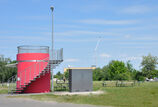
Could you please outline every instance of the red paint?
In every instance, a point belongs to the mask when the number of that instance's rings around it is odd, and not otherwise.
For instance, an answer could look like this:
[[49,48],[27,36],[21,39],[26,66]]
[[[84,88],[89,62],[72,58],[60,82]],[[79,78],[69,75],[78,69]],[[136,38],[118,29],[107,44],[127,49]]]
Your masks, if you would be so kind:
[[[50,90],[50,71],[47,71],[49,72],[42,76],[41,77],[42,69],[43,71],[46,66],[47,66],[48,62],[18,62],[17,69],[18,67],[17,77],[21,78],[20,79],[20,81],[17,81],[17,89],[19,89],[21,90],[25,93],[36,93],[49,92]],[[47,53],[21,53],[17,55],[17,61],[36,60],[49,60],[49,54]],[[35,79],[36,80],[32,82],[33,79]],[[38,79],[37,76],[38,76],[40,75],[40,76]],[[22,89],[21,86],[23,85],[24,85]]]
[[39,78],[35,81],[30,84],[24,91],[24,93],[46,93],[50,92],[50,75],[51,77],[50,73],[51,72],[47,73],[43,76],[42,74],[40,78]]

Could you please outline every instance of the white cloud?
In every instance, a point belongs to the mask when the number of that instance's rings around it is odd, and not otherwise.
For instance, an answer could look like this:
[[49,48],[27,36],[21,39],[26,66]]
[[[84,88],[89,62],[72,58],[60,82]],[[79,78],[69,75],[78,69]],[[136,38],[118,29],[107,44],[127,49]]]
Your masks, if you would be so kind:
[[[151,42],[151,41],[148,42],[144,41],[120,41],[122,42],[117,42],[112,44],[122,45],[126,46],[124,45],[132,45],[136,47],[142,45],[146,45],[148,46],[151,45],[149,46],[153,45],[151,46],[158,45],[158,42],[156,41]],[[137,40],[137,38],[135,38],[135,40]],[[130,39],[133,40],[134,40],[134,39]],[[139,39],[142,40],[144,39]],[[157,40],[156,38],[155,40]],[[146,39],[145,38],[145,40],[146,40]],[[136,45],[137,45],[138,46],[136,46]]]
[[78,39],[73,39],[69,38],[71,39],[55,39],[55,41],[60,42],[96,42],[96,39],[81,39],[83,38],[80,39],[76,38]]
[[100,57],[105,58],[110,58],[111,56],[111,55],[104,53],[100,54]]
[[105,5],[103,4],[98,3],[100,4],[97,3],[100,1],[98,1],[94,4],[85,5],[82,7],[78,9],[83,12],[93,13],[97,11],[102,11],[106,9]]
[[128,56],[130,57],[125,57],[125,60],[132,60],[130,61],[135,60],[141,60],[142,58],[143,57],[135,56]]
[[132,36],[128,34],[124,36],[126,37],[124,38],[128,39]]
[[129,56],[126,54],[123,54],[119,55],[119,58],[123,58]]
[[110,36],[120,35],[118,33],[108,32],[103,32],[91,31],[87,31],[77,30],[73,30],[75,31],[70,31],[60,32],[56,32],[55,35],[58,36],[83,36],[87,35],[85,36],[90,35],[96,35],[94,36],[98,35],[97,36],[99,35],[104,36],[108,35],[107,36],[111,35]]
[[121,11],[122,13],[133,14],[140,14],[150,12],[152,9],[146,6],[141,5],[139,6],[131,6],[126,8]]
[[150,49],[154,49],[158,47],[154,46],[149,46],[145,45],[147,46],[124,46],[120,48],[129,49],[145,49],[143,50]]
[[131,24],[135,24],[139,22],[138,20],[110,20],[96,19],[88,19],[84,20],[77,21],[79,22],[87,24],[91,24],[102,25],[124,25]]
[[20,35],[22,36],[16,35],[17,36],[11,35],[13,36],[5,36],[1,37],[1,39],[0,40],[5,41],[6,40],[11,41],[15,40],[18,41],[23,40],[36,41],[45,41],[50,39],[45,36],[32,36],[28,35],[30,36],[26,36]]
[[51,17],[46,15],[44,16],[40,15],[42,16],[18,16],[18,19],[23,20],[49,20],[50,18]]
[[72,29],[73,27],[73,29],[76,28],[82,28],[82,29],[87,27],[76,25],[64,24],[59,24],[55,25],[56,27],[57,29],[57,27],[61,29],[62,28],[67,28],[65,29],[70,28]]
[[119,56],[119,59],[126,60],[126,61],[131,60],[129,61],[136,60],[141,60],[143,58],[140,56],[128,56],[127,54],[123,54]]
[[80,60],[77,59],[71,58],[69,59],[65,59],[64,62],[78,62]]

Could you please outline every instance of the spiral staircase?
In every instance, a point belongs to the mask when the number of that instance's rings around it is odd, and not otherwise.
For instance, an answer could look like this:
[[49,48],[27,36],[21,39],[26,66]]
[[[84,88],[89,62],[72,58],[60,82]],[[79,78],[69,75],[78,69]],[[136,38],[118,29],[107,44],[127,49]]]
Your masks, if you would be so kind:
[[48,74],[49,72],[50,74],[51,69],[55,69],[57,65],[58,66],[62,61],[63,63],[63,49],[59,49],[61,50],[55,51],[53,60],[49,60],[49,57],[45,58],[42,60],[38,61],[22,71],[18,74],[18,76],[16,75],[12,76],[8,81],[8,93],[11,94],[15,94],[13,93],[19,94],[24,93],[27,88],[34,82],[42,76],[44,76]]

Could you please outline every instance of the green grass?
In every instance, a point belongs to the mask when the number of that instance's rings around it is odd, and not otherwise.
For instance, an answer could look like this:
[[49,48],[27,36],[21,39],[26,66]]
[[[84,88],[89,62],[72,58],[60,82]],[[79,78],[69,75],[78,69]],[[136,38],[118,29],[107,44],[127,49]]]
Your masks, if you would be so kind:
[[7,94],[8,93],[8,89],[4,88],[6,89],[0,89],[0,94]]
[[69,95],[59,96],[51,94],[32,95],[28,96],[24,96],[22,97],[27,97],[38,100],[45,101],[53,101],[64,102],[81,104],[85,104],[100,105],[108,106],[123,107],[158,107],[158,82],[144,83],[143,82],[140,86],[128,87],[102,87],[102,82],[94,82],[94,90],[100,90],[105,91],[105,93],[101,95],[89,95],[85,96],[81,95],[75,95],[71,96]]
[[4,85],[0,84],[0,94],[7,94],[8,93],[8,89],[7,84],[2,84]]

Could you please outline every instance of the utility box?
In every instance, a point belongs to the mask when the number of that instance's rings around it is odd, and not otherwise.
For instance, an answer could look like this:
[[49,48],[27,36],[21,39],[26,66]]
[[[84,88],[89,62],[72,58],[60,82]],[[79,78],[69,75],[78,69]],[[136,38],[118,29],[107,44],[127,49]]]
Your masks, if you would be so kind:
[[69,91],[72,92],[85,92],[92,91],[93,87],[92,74],[92,68],[90,67],[88,68],[70,68],[68,69],[69,73]]

